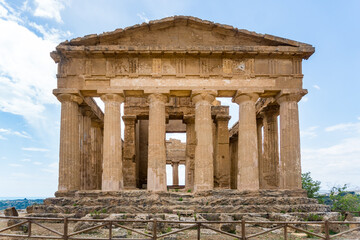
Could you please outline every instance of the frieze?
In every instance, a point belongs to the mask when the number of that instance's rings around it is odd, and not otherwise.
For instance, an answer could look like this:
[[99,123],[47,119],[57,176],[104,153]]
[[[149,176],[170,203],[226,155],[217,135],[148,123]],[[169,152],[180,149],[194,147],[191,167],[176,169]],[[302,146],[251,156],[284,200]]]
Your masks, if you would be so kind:
[[147,76],[157,77],[172,76],[178,77],[199,76],[203,78],[214,77],[237,78],[250,78],[258,76],[265,76],[274,77],[295,75],[301,77],[301,59],[290,59],[252,58],[229,58],[207,57],[196,57],[192,56],[182,57],[159,57],[155,58],[148,56],[146,57],[128,57],[98,58],[84,59],[80,58],[70,59],[64,59],[60,62],[58,72],[58,78],[63,78],[69,76],[84,76],[86,80],[106,79],[114,78],[118,76],[126,76],[130,77]]

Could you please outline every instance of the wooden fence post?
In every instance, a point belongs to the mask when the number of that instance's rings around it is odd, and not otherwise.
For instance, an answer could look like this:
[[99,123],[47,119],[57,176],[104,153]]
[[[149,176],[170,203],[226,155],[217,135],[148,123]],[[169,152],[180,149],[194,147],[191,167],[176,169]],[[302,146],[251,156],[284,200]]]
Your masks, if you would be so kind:
[[67,217],[64,217],[64,230],[63,239],[66,240],[68,239],[68,221]]
[[201,223],[197,223],[197,239],[200,240],[201,231],[200,227],[201,229]]
[[284,240],[286,240],[288,239],[287,236],[288,238],[287,234],[288,236],[287,231],[287,224],[284,224]]
[[32,228],[32,223],[30,219],[28,222],[28,237],[31,237],[32,232],[31,234]]
[[157,238],[157,221],[155,218],[153,221],[153,239],[156,240]]
[[329,221],[327,220],[325,220],[324,228],[325,234],[325,240],[329,240],[330,239],[329,230]]
[[109,240],[113,239],[112,238],[112,223],[110,220],[109,225]]
[[246,240],[245,224],[245,220],[243,219],[242,219],[241,224],[241,234],[242,238],[240,239],[245,240]]

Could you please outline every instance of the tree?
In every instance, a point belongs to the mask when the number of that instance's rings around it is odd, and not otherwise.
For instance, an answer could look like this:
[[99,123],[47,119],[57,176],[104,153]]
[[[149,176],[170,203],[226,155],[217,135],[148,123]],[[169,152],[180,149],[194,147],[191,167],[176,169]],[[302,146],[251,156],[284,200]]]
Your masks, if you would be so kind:
[[330,192],[330,198],[332,207],[332,211],[344,212],[359,211],[360,211],[360,196],[351,193],[347,191],[346,191],[348,187],[346,184],[342,187],[333,187]]
[[320,185],[321,183],[322,182],[313,180],[310,175],[311,173],[309,172],[305,172],[307,173],[302,173],[302,188],[306,190],[307,192],[307,196],[310,198],[317,198],[319,195]]

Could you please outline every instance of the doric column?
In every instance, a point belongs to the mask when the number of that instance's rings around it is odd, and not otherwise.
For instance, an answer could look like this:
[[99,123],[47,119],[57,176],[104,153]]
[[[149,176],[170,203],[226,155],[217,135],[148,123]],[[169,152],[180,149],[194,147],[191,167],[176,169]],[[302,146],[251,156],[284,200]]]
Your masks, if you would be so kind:
[[195,116],[193,115],[186,115],[183,120],[186,125],[186,150],[185,171],[185,188],[189,190],[193,190],[194,188],[195,165],[195,151],[196,143],[195,122]]
[[91,153],[90,154],[91,148],[91,140],[90,136],[91,126],[91,120],[92,112],[89,107],[82,107],[81,112],[81,116],[79,119],[81,123],[80,124],[80,149],[81,157],[80,155],[81,161],[81,189],[85,190],[89,190],[94,189],[93,183],[93,179],[91,178],[92,166],[91,157],[90,159]]
[[257,129],[258,153],[258,158],[259,176],[259,185],[260,189],[262,188],[263,184],[262,167],[263,169],[263,135],[262,131],[263,127],[263,117],[262,119],[261,117],[256,119],[257,125]]
[[197,143],[195,150],[195,172],[196,170],[194,185],[194,190],[197,191],[208,190],[212,190],[214,186],[213,155],[213,122],[211,116],[211,104],[214,100],[216,95],[216,91],[202,91],[198,92],[193,92],[192,99],[195,104],[195,128]]
[[239,93],[234,97],[234,101],[239,105],[239,115],[238,148],[238,165],[237,188],[239,190],[258,190],[259,188],[258,154],[257,137],[256,115],[255,104],[258,98],[258,94],[252,93],[251,94],[245,93]]
[[267,107],[264,111],[264,119],[263,123],[264,127],[264,151],[262,159],[263,164],[260,170],[260,175],[262,179],[260,187],[264,189],[275,189],[279,187],[279,161],[278,138],[278,123],[277,119],[279,108],[277,105]]
[[79,190],[81,186],[80,175],[80,162],[79,129],[79,105],[82,101],[81,97],[71,94],[61,94],[56,97],[61,103],[61,116],[60,139],[59,162],[59,181],[58,190],[61,191],[75,190]]
[[149,98],[149,126],[148,159],[148,172],[147,189],[150,191],[166,191],[167,187],[166,176],[166,145],[165,141],[166,125],[165,104],[168,100],[168,97],[162,94],[150,94],[148,100]]
[[103,149],[103,163],[102,186],[102,191],[118,191],[123,189],[122,155],[121,127],[120,121],[121,117],[120,106],[124,99],[123,97],[117,94],[106,94],[101,96],[101,98],[105,104],[104,124]]
[[173,184],[174,186],[178,186],[179,184],[179,179],[178,170],[179,162],[172,162],[173,176]]
[[216,135],[215,133],[216,139],[215,152],[214,175],[215,179],[214,183],[215,187],[224,188],[230,188],[230,171],[231,167],[229,147],[229,137],[228,122],[231,117],[228,115],[217,115],[215,119],[216,125]]
[[301,98],[303,94],[299,93],[300,94],[285,94],[280,96],[277,101],[280,105],[280,189],[302,189],[301,176],[301,167],[300,144],[299,116],[298,111],[298,102]]
[[102,184],[102,162],[103,154],[102,149],[103,137],[102,133],[103,123],[98,122],[96,121],[92,121],[91,124],[91,130],[90,134],[91,140],[91,154],[90,154],[92,166],[91,173],[91,178],[93,179],[94,183],[94,188],[92,189],[101,190]]
[[124,126],[125,124],[124,139],[124,146],[123,167],[124,183],[124,187],[127,188],[131,189],[136,188],[136,172],[135,153],[136,149],[135,142],[136,141],[135,136],[135,130],[136,116],[132,115],[125,115],[127,116],[123,116]]

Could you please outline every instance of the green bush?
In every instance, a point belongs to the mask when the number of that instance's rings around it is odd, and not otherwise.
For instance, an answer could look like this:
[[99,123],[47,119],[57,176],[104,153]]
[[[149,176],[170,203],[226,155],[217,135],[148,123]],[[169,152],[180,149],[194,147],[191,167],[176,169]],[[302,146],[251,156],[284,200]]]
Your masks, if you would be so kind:
[[311,178],[310,174],[312,173],[308,172],[305,172],[307,173],[302,173],[302,188],[306,190],[307,192],[307,196],[310,198],[315,198],[319,196],[320,185],[321,183],[320,181],[316,181]]
[[360,211],[360,196],[355,194],[353,194],[347,191],[346,191],[348,187],[346,184],[342,187],[333,187],[331,190],[330,195],[330,199],[332,207],[332,211],[345,212],[356,211]]

